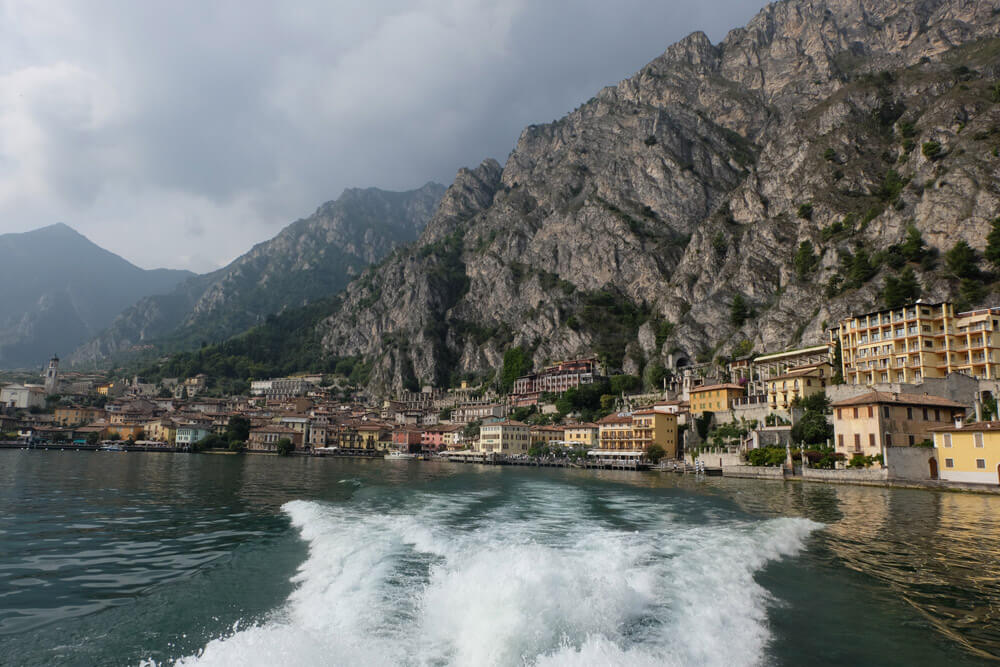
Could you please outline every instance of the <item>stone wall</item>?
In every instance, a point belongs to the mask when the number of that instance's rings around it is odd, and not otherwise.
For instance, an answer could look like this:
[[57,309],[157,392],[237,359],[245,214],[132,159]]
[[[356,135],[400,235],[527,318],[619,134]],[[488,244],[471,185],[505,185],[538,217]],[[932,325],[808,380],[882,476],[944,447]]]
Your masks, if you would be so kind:
[[803,468],[802,473],[802,478],[807,481],[814,481],[834,483],[884,483],[888,477],[886,469],[856,469],[834,470],[811,468]]
[[929,460],[936,458],[936,450],[932,448],[920,447],[888,447],[885,451],[886,464],[888,469],[888,478],[895,480],[920,481],[931,481]]
[[785,470],[781,467],[772,467],[741,465],[730,465],[728,466],[723,466],[723,476],[730,477],[765,479],[784,480],[785,476]]
[[714,453],[709,451],[700,453],[696,460],[705,466],[714,468],[730,466],[740,466],[744,465],[740,454],[736,452],[720,452]]

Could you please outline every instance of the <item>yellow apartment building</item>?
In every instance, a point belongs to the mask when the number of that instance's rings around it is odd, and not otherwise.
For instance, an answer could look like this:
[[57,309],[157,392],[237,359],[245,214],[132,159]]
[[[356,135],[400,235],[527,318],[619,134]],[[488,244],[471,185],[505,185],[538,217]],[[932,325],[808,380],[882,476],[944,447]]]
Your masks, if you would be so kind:
[[172,420],[166,419],[156,419],[145,423],[144,428],[146,439],[159,442],[165,442],[169,444],[174,444],[176,440],[176,434],[177,426]]
[[530,430],[528,425],[517,421],[505,420],[483,425],[480,430],[479,452],[508,455],[527,454],[530,443]]
[[794,368],[781,375],[775,376],[766,382],[768,406],[772,409],[788,409],[796,399],[804,398],[821,391],[824,391],[832,376],[832,365],[826,362],[822,362]]
[[549,426],[532,426],[530,429],[530,441],[532,445],[552,445],[561,446],[563,442],[564,431],[563,427]]
[[54,419],[56,423],[62,426],[71,426],[89,424],[97,420],[105,417],[105,412],[102,408],[82,407],[60,407],[55,409],[54,414]]
[[693,415],[699,415],[705,412],[717,412],[731,409],[732,401],[744,395],[744,389],[742,385],[731,383],[723,383],[721,384],[705,385],[691,389],[689,393],[689,412]]
[[868,384],[894,382],[918,383],[927,378],[941,378],[952,372],[964,372],[978,379],[994,379],[1000,377],[1000,308],[955,313],[951,303],[926,303],[919,301],[905,307],[877,311],[844,319],[830,331],[832,341],[839,341],[841,346],[844,381],[849,384]]
[[678,449],[677,445],[678,441],[677,415],[647,409],[637,411],[632,415],[635,443],[638,450],[645,451],[650,444],[657,444],[664,448],[666,458],[672,459],[677,458]]
[[611,415],[598,421],[600,449],[607,450],[642,452],[651,444],[659,444],[665,450],[667,458],[676,458],[678,450],[677,415],[647,409],[638,411],[630,415]]
[[374,450],[387,449],[391,441],[391,430],[385,425],[367,422],[342,425],[337,434],[337,444],[342,449],[355,449]]
[[996,485],[1000,484],[1000,422],[992,421],[965,425],[957,425],[936,429],[934,433],[934,441],[937,469],[932,459],[931,468],[931,477],[948,481]]
[[567,425],[563,427],[563,438],[567,447],[574,448],[585,448],[590,449],[597,448],[600,442],[598,425],[590,423],[583,423],[579,424]]
[[954,401],[936,396],[885,392],[871,392],[832,403],[835,446],[835,451],[844,454],[848,460],[857,453],[867,456],[884,455],[884,448],[891,446],[912,446],[931,439],[933,430],[951,423],[965,414],[965,407]]

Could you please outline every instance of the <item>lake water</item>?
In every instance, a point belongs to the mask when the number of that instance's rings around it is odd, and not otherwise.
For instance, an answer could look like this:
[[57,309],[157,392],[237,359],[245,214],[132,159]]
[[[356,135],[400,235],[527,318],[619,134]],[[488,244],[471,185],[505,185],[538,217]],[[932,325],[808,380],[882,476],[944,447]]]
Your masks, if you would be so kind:
[[1000,496],[635,473],[491,467],[441,463],[207,455],[16,451],[0,451],[0,664],[13,665],[725,665],[987,664],[1000,654]]

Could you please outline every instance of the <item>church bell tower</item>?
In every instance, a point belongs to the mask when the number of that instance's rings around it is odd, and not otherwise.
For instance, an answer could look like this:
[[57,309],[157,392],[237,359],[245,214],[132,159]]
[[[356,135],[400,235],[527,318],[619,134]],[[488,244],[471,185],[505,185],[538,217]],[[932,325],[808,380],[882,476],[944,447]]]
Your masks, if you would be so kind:
[[46,395],[52,395],[58,392],[58,370],[59,360],[58,356],[54,355],[49,362],[45,376],[44,387]]

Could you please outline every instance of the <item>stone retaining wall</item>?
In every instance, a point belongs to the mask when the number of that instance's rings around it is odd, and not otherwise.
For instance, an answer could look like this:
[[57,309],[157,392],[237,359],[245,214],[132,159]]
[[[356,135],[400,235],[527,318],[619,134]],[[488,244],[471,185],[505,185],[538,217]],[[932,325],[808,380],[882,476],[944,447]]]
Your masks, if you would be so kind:
[[802,479],[809,481],[815,481],[839,483],[871,483],[875,482],[882,483],[886,482],[888,478],[888,471],[884,469],[855,469],[837,470],[806,468],[802,470]]
[[778,467],[751,466],[749,465],[728,465],[723,467],[723,476],[730,477],[765,479],[784,480],[785,476],[784,468]]

